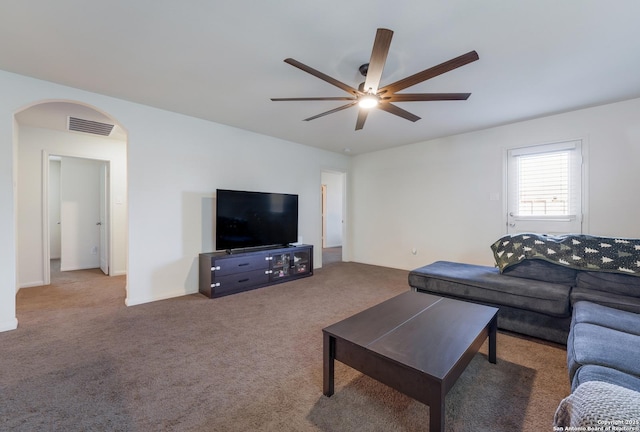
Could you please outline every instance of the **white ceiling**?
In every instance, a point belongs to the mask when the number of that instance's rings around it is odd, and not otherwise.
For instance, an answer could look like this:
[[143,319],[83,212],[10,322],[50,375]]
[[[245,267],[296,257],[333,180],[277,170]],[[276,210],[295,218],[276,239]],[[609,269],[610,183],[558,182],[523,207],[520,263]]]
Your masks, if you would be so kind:
[[[340,152],[347,148],[356,154],[622,100],[640,97],[640,0],[394,0],[322,0],[232,0],[114,0],[99,2],[80,0],[0,0],[0,69],[173,111],[312,146]],[[404,92],[472,92],[468,101],[410,102],[397,105],[423,118],[414,123],[376,109],[369,115],[363,131],[354,131],[357,109],[351,108],[306,123],[302,119],[341,105],[345,102],[271,102],[270,97],[345,96],[343,91],[283,62],[288,56],[355,87],[363,80],[357,68],[368,61],[377,27],[389,28],[395,32],[381,83],[387,84],[476,49],[480,60],[410,88]]]

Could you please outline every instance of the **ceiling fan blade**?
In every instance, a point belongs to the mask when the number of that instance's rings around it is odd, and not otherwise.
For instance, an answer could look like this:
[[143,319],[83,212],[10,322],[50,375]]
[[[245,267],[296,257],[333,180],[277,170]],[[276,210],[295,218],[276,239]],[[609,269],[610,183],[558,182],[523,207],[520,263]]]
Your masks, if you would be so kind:
[[389,50],[391,41],[394,32],[380,27],[377,31],[370,59],[365,81],[364,90],[366,92],[370,91],[375,94],[378,90],[379,85]]
[[435,101],[458,100],[467,100],[472,93],[417,93],[413,94],[393,94],[387,98],[382,98],[391,102],[399,102],[422,101]]
[[415,74],[391,84],[384,87],[379,90],[380,93],[385,92],[393,93],[412,86],[442,74],[450,71],[479,59],[479,57],[476,51],[471,51],[467,53],[443,63]]
[[363,129],[369,110],[367,109],[361,109],[363,108],[359,109],[356,125],[355,130],[359,130]]
[[271,98],[271,101],[326,101],[347,100],[356,100],[356,97],[304,97],[302,98]]
[[419,120],[421,118],[409,112],[390,103],[380,103],[377,107],[382,110],[406,119],[413,122]]
[[288,58],[283,61],[289,64],[300,69],[337,87],[351,94],[358,95],[359,93],[356,89],[323,73],[312,68],[291,58]]
[[353,102],[322,113],[308,118],[304,119],[304,121],[308,121],[316,119],[320,117],[321,117],[346,109],[356,104],[358,102],[356,101]]

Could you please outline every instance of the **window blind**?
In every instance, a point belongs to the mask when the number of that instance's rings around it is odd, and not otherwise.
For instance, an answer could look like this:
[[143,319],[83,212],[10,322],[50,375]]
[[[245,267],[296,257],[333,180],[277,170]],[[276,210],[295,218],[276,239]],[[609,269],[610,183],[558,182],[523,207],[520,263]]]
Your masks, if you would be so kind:
[[512,216],[520,218],[547,219],[561,218],[574,219],[581,213],[581,143],[577,141],[566,142],[526,147],[509,150],[509,206]]
[[519,156],[517,161],[519,178],[518,199],[518,214],[522,216],[532,216],[569,215],[569,155],[567,151],[561,151],[548,154],[525,155]]

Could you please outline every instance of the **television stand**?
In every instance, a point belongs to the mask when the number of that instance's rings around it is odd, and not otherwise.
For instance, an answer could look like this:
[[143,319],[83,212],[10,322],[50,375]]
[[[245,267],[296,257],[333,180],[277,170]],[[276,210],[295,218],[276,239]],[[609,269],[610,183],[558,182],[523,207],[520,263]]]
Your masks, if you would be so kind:
[[199,254],[199,292],[210,298],[215,298],[301,278],[313,275],[313,245],[290,245],[284,246],[245,250],[224,251]]

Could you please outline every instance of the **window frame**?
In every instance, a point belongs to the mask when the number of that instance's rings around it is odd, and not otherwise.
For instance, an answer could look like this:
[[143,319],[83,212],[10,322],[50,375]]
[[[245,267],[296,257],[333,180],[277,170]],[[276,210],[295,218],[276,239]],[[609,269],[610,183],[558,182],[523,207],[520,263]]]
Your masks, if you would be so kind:
[[[525,223],[529,222],[552,223],[572,222],[581,224],[581,232],[588,232],[588,204],[587,199],[588,195],[587,160],[587,143],[585,138],[573,138],[575,139],[560,140],[551,142],[503,148],[504,167],[503,186],[503,220],[506,234],[512,232],[514,227],[513,222],[516,221]],[[558,152],[565,150],[577,150],[575,154],[570,157],[576,158],[572,163],[573,167],[578,169],[577,173],[571,172],[570,185],[575,184],[576,178],[575,174],[578,174],[580,190],[577,194],[579,205],[575,212],[570,209],[569,215],[510,215],[510,200],[518,193],[513,191],[513,181],[510,175],[512,170],[511,164],[515,164],[515,158],[519,156]]]

